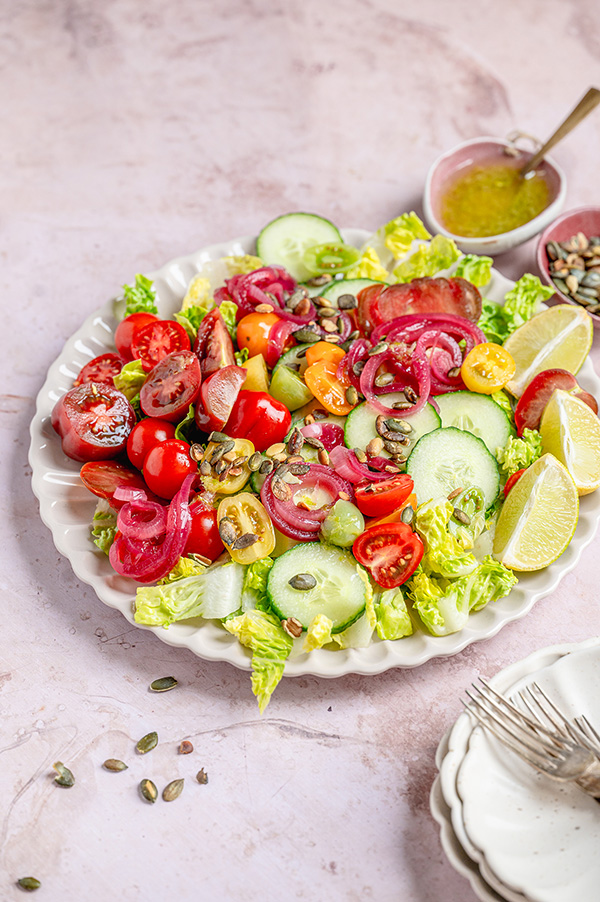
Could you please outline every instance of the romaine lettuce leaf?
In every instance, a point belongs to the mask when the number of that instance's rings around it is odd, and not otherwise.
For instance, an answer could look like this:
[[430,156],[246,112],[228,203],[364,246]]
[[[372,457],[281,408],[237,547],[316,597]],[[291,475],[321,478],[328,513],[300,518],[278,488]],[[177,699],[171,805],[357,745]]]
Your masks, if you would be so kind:
[[530,274],[524,274],[515,284],[513,288],[506,294],[503,307],[485,298],[482,304],[482,314],[478,323],[479,327],[484,331],[488,340],[502,344],[508,336],[527,321],[540,312],[542,303],[549,299],[555,291],[551,288],[544,286],[538,277]]
[[213,564],[198,575],[176,580],[163,585],[138,587],[135,600],[135,622],[146,625],[167,627],[174,622],[199,616],[208,619],[221,619],[240,610],[244,570],[243,566],[232,561],[224,564]]
[[238,307],[234,302],[225,300],[220,304],[219,309],[228,331],[232,339],[236,340],[237,330],[237,319]]
[[353,624],[342,631],[332,635],[332,641],[336,643],[341,649],[350,648],[359,648],[368,647],[371,643],[374,631],[374,627],[367,612],[357,619]]
[[206,571],[207,567],[196,560],[186,556],[181,556],[170,572],[163,578],[159,582],[160,585],[165,585],[174,581],[194,576],[200,576]]
[[491,270],[493,263],[493,259],[489,257],[470,254],[462,257],[459,261],[453,275],[456,277],[464,278],[472,284],[479,288],[487,284],[491,278]]
[[244,611],[252,609],[257,609],[265,611],[270,611],[270,606],[267,597],[267,583],[268,575],[275,561],[270,557],[265,557],[247,566],[245,572],[242,591],[242,608]]
[[373,247],[368,246],[363,249],[361,259],[345,273],[345,279],[358,279],[363,278],[386,282],[390,276],[388,271],[382,264],[377,252]]
[[469,595],[469,610],[474,611],[479,610],[489,602],[493,602],[509,594],[512,588],[518,581],[513,571],[491,557],[487,555],[477,569],[467,578],[468,583],[465,589]]
[[374,604],[377,621],[376,630],[380,639],[395,640],[412,634],[414,630],[401,588],[384,590]]
[[536,430],[532,430],[525,427],[520,438],[511,436],[504,448],[496,448],[496,457],[505,478],[509,477],[520,469],[528,467],[542,455],[542,441],[541,434]]
[[135,285],[123,285],[123,295],[126,303],[124,316],[139,312],[146,312],[157,314],[158,310],[156,304],[155,292],[152,281],[141,274],[135,274]]
[[438,272],[448,268],[459,258],[460,253],[453,240],[441,235],[435,235],[428,244],[423,243],[409,258],[394,268],[393,275],[397,282],[405,283],[417,278],[428,276],[433,276]]
[[483,493],[476,487],[471,487],[462,491],[452,502],[455,511],[459,510],[468,517],[468,523],[462,522],[455,517],[451,517],[448,523],[449,532],[456,538],[460,546],[465,550],[472,550],[476,541],[486,527],[486,513]]
[[143,369],[141,361],[136,359],[126,363],[118,374],[114,378],[114,386],[131,402],[134,397],[138,395],[148,375]]
[[228,278],[238,274],[246,274],[254,271],[264,266],[263,262],[259,257],[251,255],[242,255],[238,256],[233,255],[222,258],[227,270]]
[[306,634],[303,645],[303,652],[309,652],[320,647],[332,641],[332,633],[331,635],[332,621],[325,615],[321,613],[315,616],[309,625]]
[[286,661],[292,648],[293,640],[283,629],[278,618],[264,611],[250,610],[236,617],[231,618],[223,622],[223,627],[238,638],[241,643],[252,650],[252,690],[257,699],[260,713],[263,713],[273,692],[283,675]]
[[109,504],[105,499],[99,499],[94,513],[91,532],[93,537],[94,544],[107,555],[114,540],[117,529],[117,513]]
[[416,511],[413,527],[425,544],[425,553],[421,562],[421,567],[426,573],[449,578],[464,576],[476,568],[477,562],[474,556],[462,548],[457,539],[449,530],[448,525],[454,509],[453,505],[445,498],[422,504]]
[[192,444],[192,436],[195,429],[195,410],[194,405],[190,405],[185,416],[178,424],[175,430],[175,439],[186,442],[188,444]]

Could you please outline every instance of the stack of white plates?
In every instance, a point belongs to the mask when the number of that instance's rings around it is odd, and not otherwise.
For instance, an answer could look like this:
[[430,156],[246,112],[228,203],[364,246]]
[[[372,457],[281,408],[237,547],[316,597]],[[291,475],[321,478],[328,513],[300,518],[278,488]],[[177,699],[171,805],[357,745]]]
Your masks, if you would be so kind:
[[[572,784],[560,784],[536,772],[481,728],[465,712],[439,744],[436,760],[439,772],[431,791],[431,810],[441,829],[441,843],[451,864],[468,879],[476,896],[484,902],[596,902],[600,899],[600,804]],[[510,695],[535,679],[568,717],[583,715],[600,731],[600,638],[580,644],[555,646],[540,651],[498,673],[490,682],[499,692]]]

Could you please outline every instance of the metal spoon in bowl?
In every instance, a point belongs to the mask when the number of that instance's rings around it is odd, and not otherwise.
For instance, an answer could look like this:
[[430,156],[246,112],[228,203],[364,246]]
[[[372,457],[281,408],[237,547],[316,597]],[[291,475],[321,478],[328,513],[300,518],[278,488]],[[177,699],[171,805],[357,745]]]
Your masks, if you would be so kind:
[[539,165],[548,151],[560,141],[586,117],[600,102],[600,92],[597,88],[591,87],[586,93],[577,105],[557,128],[551,136],[527,163],[522,169],[520,174],[524,177]]

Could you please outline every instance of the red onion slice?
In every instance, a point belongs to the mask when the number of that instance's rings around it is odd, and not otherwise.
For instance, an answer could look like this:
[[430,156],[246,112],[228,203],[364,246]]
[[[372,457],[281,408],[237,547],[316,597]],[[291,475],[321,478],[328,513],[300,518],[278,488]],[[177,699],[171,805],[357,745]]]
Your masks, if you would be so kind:
[[[354,484],[368,480],[375,482],[389,478],[391,472],[374,472],[366,465],[359,462],[354,452],[344,446],[338,446],[331,451],[329,455],[330,462],[340,476],[345,479]],[[376,466],[378,470],[382,466],[381,461],[384,461],[384,466],[389,466],[391,462],[382,458],[375,458],[371,463],[377,462]]]
[[[318,464],[310,464],[310,472],[300,477],[301,482],[291,487],[293,493],[290,501],[283,501],[274,494],[272,486],[276,473],[271,473],[266,479],[261,489],[261,500],[276,527],[287,536],[302,541],[311,541],[315,539],[328,512],[339,496],[340,492],[346,493],[349,497],[353,497],[353,489],[351,484],[336,473],[329,467]],[[312,489],[323,489],[329,494],[331,502],[322,507],[311,510],[304,510],[298,507],[294,500],[297,493]]]
[[300,431],[305,437],[316,438],[322,442],[325,449],[329,452],[334,448],[344,443],[344,431],[342,427],[336,424],[330,423],[317,422],[300,427]]
[[144,501],[131,501],[123,506],[119,512],[117,519],[117,529],[130,540],[157,538],[165,532],[167,520],[167,509],[162,505],[156,502]]

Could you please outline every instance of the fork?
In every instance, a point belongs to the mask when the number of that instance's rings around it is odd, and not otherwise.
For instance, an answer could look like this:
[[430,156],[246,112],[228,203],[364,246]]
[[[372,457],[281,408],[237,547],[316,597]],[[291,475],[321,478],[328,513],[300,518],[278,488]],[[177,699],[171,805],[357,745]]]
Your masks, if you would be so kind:
[[[520,699],[532,716],[543,724],[549,724],[561,734],[569,737],[582,746],[589,749],[600,760],[600,736],[584,715],[569,720],[566,716],[548,696],[537,682],[533,682],[518,693]],[[488,691],[495,692],[485,681],[481,681]]]
[[523,712],[497,692],[485,684],[485,691],[473,684],[477,697],[467,690],[470,703],[462,702],[481,725],[530,765],[558,782],[575,782],[579,788],[596,798],[600,798],[600,762],[589,748],[583,746],[568,736],[549,729]]

